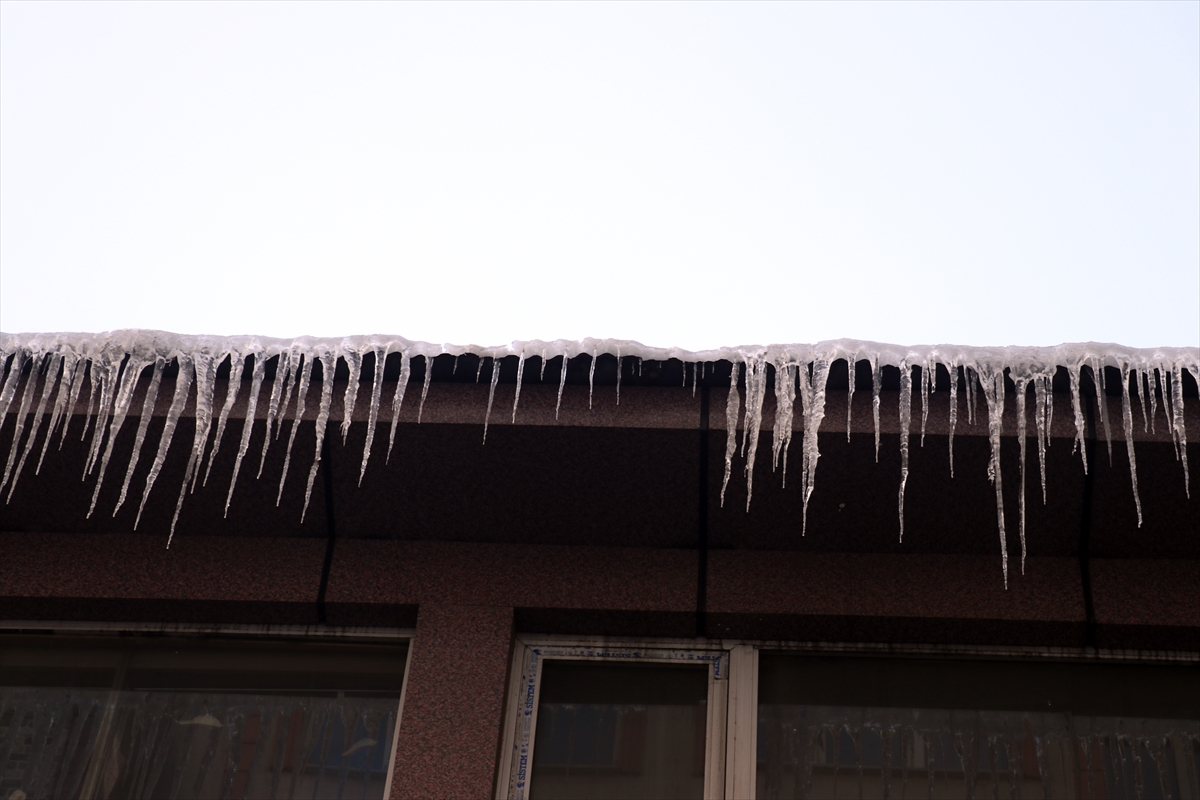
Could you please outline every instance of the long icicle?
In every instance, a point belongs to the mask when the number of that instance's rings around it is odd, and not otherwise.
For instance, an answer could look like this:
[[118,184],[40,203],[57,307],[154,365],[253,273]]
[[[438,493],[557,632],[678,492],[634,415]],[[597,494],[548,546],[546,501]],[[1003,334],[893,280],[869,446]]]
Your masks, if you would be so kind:
[[322,460],[324,440],[332,403],[337,355],[331,352],[322,352],[319,358],[322,368],[322,382],[318,413],[315,424],[316,448],[314,457],[307,480],[304,503],[301,515],[301,523],[303,523],[310,500],[313,485]]
[[749,510],[753,486],[753,475],[760,430],[763,405],[766,391],[767,367],[765,361],[758,359],[751,359],[746,362],[745,380],[746,384],[746,395],[745,430],[743,436],[743,447],[747,450],[745,470],[747,481],[747,510]]
[[[1133,425],[1130,394],[1131,390],[1131,371],[1127,364],[1123,364],[1120,369],[1123,386],[1122,397],[1122,417],[1124,433],[1130,470],[1131,481],[1138,521],[1138,527],[1142,527],[1142,510],[1137,479],[1137,470],[1133,434]],[[1137,384],[1137,372],[1132,370],[1132,383]]]
[[196,385],[196,401],[195,428],[192,447],[169,530],[167,549],[170,547],[185,497],[193,492],[198,481],[211,428],[213,395],[217,365],[218,361],[207,352],[202,351],[194,354]]
[[239,393],[245,362],[244,357],[235,352],[231,352],[227,355],[230,360],[230,375],[226,385],[226,393],[218,420],[213,446],[208,461],[202,484],[206,486],[222,442],[228,418]]
[[291,422],[283,467],[277,497],[277,508],[280,504],[283,491],[290,465],[290,459],[295,438],[304,415],[308,390],[310,385],[313,368],[313,358],[309,356],[302,356],[300,360],[296,406],[294,417]]
[[875,442],[875,463],[878,463],[881,440],[880,423],[880,395],[882,384],[882,369],[877,357],[873,355],[871,359],[872,379],[872,389],[873,393],[872,402]]
[[[0,482],[0,492],[7,484],[16,459],[22,437],[23,431],[29,419],[27,412],[35,391],[33,387],[40,384],[44,387],[44,382],[39,381],[40,366],[44,357],[40,356],[36,359],[30,359],[33,361],[28,378],[21,394],[21,402],[17,412],[16,425],[3,478]],[[11,499],[12,492],[7,496]]]
[[403,351],[399,354],[401,363],[401,370],[393,396],[391,425],[389,431],[388,447],[385,459],[385,464],[390,463],[390,457],[393,447],[399,416],[409,380],[411,375],[412,358],[407,351]]
[[113,417],[109,425],[109,431],[100,460],[99,470],[87,516],[90,518],[95,509],[114,447],[116,438],[123,427],[135,388],[140,379],[141,374],[150,363],[140,359],[135,362],[131,358],[130,363],[126,366],[116,398]]
[[153,413],[166,364],[166,359],[160,355],[154,361],[151,379],[144,399],[131,457],[113,513],[114,518],[126,499],[129,487],[135,469],[139,460],[141,451]]
[[58,389],[55,399],[50,421],[35,471],[35,475],[40,474],[40,470],[49,446],[60,423],[69,418],[66,412],[69,393],[78,360],[73,353],[66,352],[61,354],[61,368],[58,380]]
[[[62,354],[55,354],[52,359],[47,369],[38,406],[34,413],[35,422],[17,465],[9,492],[10,499],[25,465],[27,459],[33,448],[37,435],[41,428],[46,406],[51,396],[60,387],[59,376],[59,371],[62,361]],[[51,430],[47,430],[45,442],[49,441]]]
[[281,402],[286,409],[286,403],[283,399],[284,388],[288,383],[288,377],[291,372],[291,358],[290,349],[283,349],[277,356],[275,379],[273,380],[266,419],[266,433],[264,439],[259,468],[256,479],[261,479],[269,447],[272,440],[278,437],[278,430],[282,428],[282,424],[276,424],[280,414]]
[[424,355],[425,370],[417,419],[418,423],[422,422],[423,410],[428,394],[432,378],[433,360],[430,356]]
[[958,377],[959,365],[955,360],[947,364],[950,377],[949,417],[948,440],[949,466],[951,480],[954,476],[954,438],[958,416],[959,394],[959,384]]
[[191,357],[180,353],[177,357],[178,368],[173,399],[167,417],[157,452],[145,484],[134,525],[134,530],[137,529],[149,495],[161,471],[179,419],[185,406],[194,377],[194,363]]
[[978,375],[987,407],[990,453],[988,476],[994,486],[996,497],[997,520],[1001,549],[1004,585],[1007,589],[1008,566],[1001,467],[1001,440],[1003,425],[1003,410],[1005,398],[1004,372],[1002,367],[997,368],[990,365],[980,364]]
[[564,352],[561,356],[561,365],[555,412],[555,419],[558,420],[561,406],[562,399],[567,377],[568,357]]
[[487,409],[485,415],[483,434],[483,444],[486,444],[488,426],[493,405],[495,392],[499,377],[500,371],[498,357],[492,357],[492,361],[489,388]]
[[741,364],[734,361],[731,372],[730,385],[726,409],[726,430],[727,436],[725,458],[725,466],[720,495],[720,506],[723,507],[726,488],[732,472],[732,461],[737,449],[737,425],[740,414],[740,396],[738,388],[738,375]]
[[[257,413],[257,407],[265,374],[266,358],[264,353],[260,351],[253,354],[254,362],[250,392],[246,412],[243,423],[242,434],[231,478],[224,509],[224,517],[227,518],[230,505],[243,459],[248,451]],[[268,427],[264,432],[264,438],[269,440],[270,432]]]
[[[343,396],[343,416],[341,424],[341,431],[343,439],[343,447],[346,443],[353,419],[359,387],[363,357],[361,353],[349,347],[339,347],[337,353],[347,364],[349,374],[347,384]],[[336,376],[331,370],[327,377],[323,377],[323,382],[327,379],[332,387]]]
[[1016,390],[1017,437],[1019,448],[1019,536],[1021,548],[1021,574],[1025,575],[1026,547],[1026,451],[1027,447],[1026,436],[1027,423],[1026,418],[1026,395],[1030,379],[1026,376],[1015,374],[1015,370],[1010,376],[1014,381]]
[[383,381],[387,356],[385,351],[376,347],[373,351],[374,359],[374,373],[368,415],[368,420],[358,483],[360,487],[365,474],[375,434],[380,407]]
[[902,359],[900,365],[900,388],[899,405],[900,435],[901,473],[898,496],[899,518],[899,541],[903,543],[904,527],[904,504],[908,471],[909,449],[909,440],[911,420],[912,385],[911,367],[906,359]]
[[856,352],[847,358],[848,374],[847,410],[846,421],[846,429],[847,443],[851,442],[853,398],[856,382],[856,366],[858,353]]
[[802,535],[806,535],[807,511],[809,501],[815,488],[815,476],[819,455],[819,431],[825,412],[825,400],[830,364],[830,360],[818,357],[813,363],[810,376],[807,366],[802,365],[799,370],[803,403],[804,427],[802,447],[804,456],[803,461],[802,486],[803,497],[802,506]]

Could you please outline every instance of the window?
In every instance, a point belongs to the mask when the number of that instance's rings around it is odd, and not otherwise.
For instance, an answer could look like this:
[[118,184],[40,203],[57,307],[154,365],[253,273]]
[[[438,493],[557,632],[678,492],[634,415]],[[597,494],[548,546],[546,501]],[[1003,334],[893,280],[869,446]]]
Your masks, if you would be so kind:
[[758,798],[893,797],[958,797],[1197,798],[1200,761],[1200,670],[1196,666],[1005,660],[935,660],[923,658],[761,654],[758,696],[757,788]]
[[0,798],[177,798],[382,798],[387,781],[407,657],[407,639],[353,643],[305,638],[268,638],[30,635],[0,635]]
[[1127,660],[1056,652],[857,645],[794,646],[694,641],[644,642],[518,637],[497,798],[725,798],[775,800],[782,798],[1020,797],[1025,798],[1200,798],[1200,664],[1195,660]]
[[612,644],[599,646],[554,640],[518,644],[514,669],[515,703],[511,705],[506,738],[508,758],[501,761],[500,796],[536,800],[606,798],[700,798],[713,796],[712,787],[722,784],[728,656],[726,651]]

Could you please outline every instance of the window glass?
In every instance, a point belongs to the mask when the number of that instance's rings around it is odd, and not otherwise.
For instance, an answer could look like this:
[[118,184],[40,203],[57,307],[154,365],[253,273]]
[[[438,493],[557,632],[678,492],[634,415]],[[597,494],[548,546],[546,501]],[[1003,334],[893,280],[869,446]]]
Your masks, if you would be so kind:
[[1200,761],[1200,668],[1189,666],[1001,661],[959,661],[779,655],[760,655],[757,790],[758,798],[855,797],[959,797],[1198,798]]
[[22,636],[0,636],[0,799],[15,800],[22,798],[381,798],[386,777],[405,664],[406,644],[347,644],[297,640],[241,642],[204,638]]
[[543,663],[530,785],[533,800],[605,798],[702,798],[703,789],[709,667],[702,666],[640,665],[554,660]]

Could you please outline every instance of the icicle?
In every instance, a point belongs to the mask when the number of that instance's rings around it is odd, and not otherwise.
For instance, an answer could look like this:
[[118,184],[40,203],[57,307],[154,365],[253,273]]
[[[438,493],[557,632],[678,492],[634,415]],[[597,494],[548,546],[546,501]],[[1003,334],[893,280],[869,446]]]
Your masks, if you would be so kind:
[[1047,504],[1046,457],[1046,449],[1049,443],[1050,425],[1050,410],[1053,406],[1052,384],[1046,375],[1034,376],[1033,383],[1035,394],[1035,417],[1037,433],[1039,467],[1043,497],[1043,505]]
[[65,415],[63,425],[61,429],[58,448],[61,452],[70,423],[74,416],[80,394],[87,371],[87,361],[82,356],[73,353],[71,357],[73,358],[68,400],[65,407]]
[[870,361],[872,370],[873,394],[872,400],[875,441],[875,462],[878,464],[881,439],[880,426],[880,395],[882,383],[882,368],[876,356],[872,355]]
[[732,471],[732,460],[737,448],[737,426],[740,409],[740,395],[738,389],[738,375],[741,365],[735,362],[732,366],[729,392],[726,409],[726,425],[727,437],[725,457],[725,467],[720,496],[720,506],[723,507],[725,492]]
[[[96,403],[101,380],[97,376],[98,366],[93,358],[87,362],[86,375],[89,381],[90,393],[84,423],[84,427],[79,441],[85,441],[93,422],[94,417],[97,412]],[[87,471],[85,466],[85,476]]]
[[1045,426],[1047,431],[1046,444],[1048,449],[1051,443],[1050,434],[1052,427],[1054,407],[1053,396],[1053,373],[1044,376],[1048,401],[1046,407],[1046,419]]
[[1147,385],[1147,392],[1150,403],[1150,415],[1151,433],[1156,433],[1157,398],[1160,384],[1158,365],[1151,365],[1146,373]]
[[196,385],[195,429],[192,447],[169,530],[167,549],[169,549],[185,497],[193,492],[199,479],[199,475],[212,425],[213,394],[218,360],[202,351],[194,354]]
[[1183,469],[1185,485],[1185,494],[1190,500],[1190,479],[1188,470],[1187,451],[1187,443],[1185,425],[1183,393],[1182,368],[1176,365],[1172,371],[1171,376],[1172,401],[1173,407],[1172,428],[1178,447]]
[[388,450],[385,459],[385,464],[390,463],[390,454],[393,448],[395,435],[398,425],[398,420],[409,379],[411,375],[412,356],[408,355],[407,350],[400,353],[401,368],[392,402],[392,417],[389,432]]
[[477,365],[477,370],[476,383],[478,384],[480,381],[484,359],[484,357],[480,355]]
[[953,480],[954,475],[953,446],[958,414],[959,395],[958,386],[958,363],[953,361],[948,364],[950,380],[949,425],[948,443],[950,476]]
[[[1177,392],[1180,397],[1180,413],[1174,415],[1178,426],[1178,438],[1180,438],[1180,451],[1183,456],[1183,482],[1184,490],[1187,494],[1188,499],[1192,498],[1192,489],[1188,479],[1188,442],[1187,433],[1184,429],[1183,416],[1183,380],[1177,381],[1178,386]],[[1187,367],[1187,371],[1191,374],[1196,385],[1200,386],[1200,368]],[[1180,371],[1180,378],[1184,377]]]
[[275,377],[273,381],[266,420],[266,430],[257,478],[261,479],[270,442],[277,437],[283,423],[275,424],[279,418],[281,403],[286,410],[287,402],[284,398],[284,390],[289,382],[291,370],[291,354],[289,349],[284,349],[278,355]]
[[1170,389],[1171,380],[1170,379],[1174,373],[1164,364],[1162,368],[1163,398],[1164,412],[1168,422],[1168,426],[1171,432],[1172,442],[1175,449],[1176,461],[1180,460],[1178,435],[1175,426],[1173,395]]
[[911,420],[912,385],[911,367],[906,359],[902,359],[899,366],[900,372],[900,386],[899,409],[900,429],[901,477],[899,488],[898,500],[899,506],[899,540],[902,544],[904,531],[904,504],[906,485],[908,473],[909,440]]
[[848,380],[846,427],[847,443],[851,442],[852,418],[852,403],[855,390],[856,378],[856,368],[858,353],[857,351],[847,358]]
[[496,357],[492,357],[492,368],[490,378],[488,401],[487,410],[485,416],[483,435],[483,444],[486,444],[486,438],[490,416],[493,405],[495,391],[498,381],[500,372],[499,361]]
[[7,419],[7,412],[15,396],[17,386],[21,381],[25,367],[31,357],[22,349],[18,349],[12,355],[11,367],[5,377],[4,382],[0,389],[0,428]]
[[141,359],[135,360],[131,357],[126,367],[116,395],[114,412],[101,458],[99,472],[87,515],[89,519],[94,511],[117,437],[121,430],[125,421],[135,388],[145,367],[149,365],[148,361]]
[[[616,357],[617,362],[616,379],[616,405],[619,406],[620,402],[620,392],[622,364],[619,348]],[[686,364],[683,369],[684,374],[683,385],[686,388]]]
[[239,392],[245,364],[244,356],[236,352],[231,352],[227,355],[230,360],[230,374],[226,387],[226,393],[219,417],[212,450],[210,454],[202,485],[206,486],[222,442],[228,418]]
[[[432,378],[433,358],[424,354],[425,370],[420,403],[419,405],[417,422],[420,423],[422,419],[423,410],[428,394]],[[482,357],[479,364],[482,365]]]
[[377,348],[373,350],[375,367],[368,416],[368,421],[358,484],[360,487],[365,474],[375,433],[381,401],[381,395],[387,355],[386,351]]
[[[40,469],[53,436],[60,423],[69,418],[66,414],[68,398],[75,375],[78,358],[72,353],[68,352],[61,355],[61,373],[58,379],[58,390],[55,396],[55,401],[50,422],[34,475],[40,474]],[[60,435],[60,448],[63,441]]]
[[1007,588],[1007,551],[1005,527],[1001,467],[1001,447],[1002,421],[1005,393],[1003,367],[996,368],[990,365],[980,365],[979,377],[988,412],[988,420],[990,451],[988,474],[996,492],[997,520],[1001,547],[1003,576],[1005,588]]
[[[560,371],[560,381],[557,396],[555,417],[558,421],[560,408],[567,376],[568,357],[565,353],[561,356],[562,364]],[[640,359],[639,361],[639,377],[640,375]]]
[[[50,357],[50,363],[45,374],[38,405],[34,413],[34,426],[31,431],[16,467],[9,493],[10,500],[28,457],[34,445],[37,435],[41,428],[46,406],[50,397],[59,386],[59,371],[62,361],[62,354],[56,354]],[[45,440],[48,444],[51,433],[48,429]],[[14,438],[13,447],[15,451],[16,439]]]
[[594,350],[591,355],[591,361],[589,371],[589,411],[592,410],[593,404],[593,397],[594,379],[597,357],[596,353]]
[[[1130,394],[1131,390],[1130,382],[1131,370],[1127,364],[1121,364],[1121,376],[1123,385],[1122,398],[1122,410],[1123,426],[1131,475],[1131,482],[1134,496],[1139,528],[1142,524],[1142,512],[1137,480],[1137,474],[1133,435],[1133,425]],[[1135,385],[1137,381],[1137,372],[1132,370],[1132,381]]]
[[119,352],[114,360],[105,347],[100,359],[92,361],[91,373],[94,377],[99,372],[99,402],[82,478],[83,480],[92,471],[99,456],[101,446],[105,437],[106,426],[111,410],[115,386],[126,355]]
[[1144,427],[1145,432],[1150,433],[1151,424],[1147,396],[1149,393],[1149,377],[1146,369],[1141,370],[1141,376],[1142,380],[1140,384],[1138,382],[1138,373],[1136,369],[1133,372],[1134,386],[1138,391],[1138,401],[1143,415]]
[[1073,369],[1068,368],[1074,421],[1076,432],[1072,453],[1078,448],[1085,475],[1087,474],[1088,466],[1087,455],[1084,441],[1086,425],[1083,413],[1083,406],[1081,390],[1082,378],[1082,364],[1076,364]]
[[748,448],[745,470],[747,481],[747,512],[751,501],[754,466],[761,425],[762,410],[765,397],[767,370],[766,361],[756,358],[747,360],[745,368],[746,386],[746,400],[745,431],[743,435],[743,450]]
[[[35,385],[40,395],[44,389],[45,381],[39,381],[40,367],[44,357],[39,355],[36,359],[30,359],[32,363],[28,379],[21,394],[21,400],[16,420],[16,425],[3,478],[0,482],[0,492],[7,485],[18,453],[24,429],[31,417],[27,417],[28,408],[35,392]],[[31,441],[36,430],[36,425],[31,432]],[[12,492],[10,488],[7,502],[11,500]]]
[[322,368],[322,379],[321,394],[315,426],[316,446],[314,457],[307,480],[304,503],[301,516],[301,524],[303,524],[310,501],[313,484],[321,463],[323,452],[323,444],[331,408],[337,357],[333,352],[322,352],[319,357]]
[[305,411],[307,395],[312,375],[313,365],[311,356],[304,354],[300,357],[298,371],[298,383],[296,409],[291,423],[283,467],[277,497],[277,507],[280,505],[282,494],[290,464],[290,458],[294,441]]
[[1094,362],[1092,366],[1094,377],[1098,377],[1096,400],[1107,446],[1110,468],[1113,467],[1111,433],[1108,419],[1107,402],[1107,393],[1105,383],[1105,370],[1102,363],[1098,366]]
[[811,376],[806,365],[800,368],[800,389],[802,397],[804,421],[802,491],[803,495],[802,508],[802,535],[806,534],[807,510],[809,500],[815,488],[815,473],[819,457],[819,442],[818,435],[825,411],[825,400],[830,364],[828,358],[817,358],[813,361]]
[[1013,373],[1012,376],[1016,389],[1017,435],[1019,450],[1019,533],[1021,548],[1021,574],[1024,575],[1026,555],[1026,479],[1025,475],[1027,442],[1026,441],[1026,395],[1030,379],[1024,376]]
[[797,365],[785,363],[781,360],[775,363],[775,386],[776,408],[772,442],[772,470],[777,470],[782,460],[782,485],[786,487],[787,452],[793,435],[793,416],[798,370]]
[[923,448],[927,425],[929,408],[929,396],[931,391],[934,387],[934,368],[931,361],[926,359],[921,366],[922,374],[921,384],[922,392],[922,418],[921,425],[920,446]]
[[151,420],[166,363],[165,357],[159,356],[154,361],[151,379],[144,399],[131,457],[113,514],[114,517],[125,501],[130,483],[135,469],[138,462],[149,424]]
[[546,352],[544,348],[541,352],[539,370],[539,383],[544,382],[544,375],[547,361]]
[[[174,393],[156,455],[147,478],[134,526],[136,530],[150,492],[161,471],[179,419],[183,411],[193,380],[194,367],[191,358],[179,353],[176,360],[178,364],[178,374],[176,378]],[[132,475],[132,463],[130,473]]]
[[[343,437],[343,445],[346,444],[354,413],[361,374],[362,354],[356,350],[344,347],[339,349],[339,353],[346,363],[349,371],[349,379],[343,395],[343,419],[341,425],[341,430]],[[322,380],[328,380],[332,386],[335,379],[336,361],[335,366]]]
[[193,493],[198,483],[210,432],[212,427],[213,407],[217,366],[225,355],[216,360],[206,352],[195,354],[196,370],[196,405],[195,412],[196,432],[193,454],[195,465],[188,470],[192,480],[188,493]]
[[[238,453],[235,462],[224,510],[224,515],[227,519],[229,508],[236,484],[242,461],[249,448],[249,444],[256,418],[257,407],[265,374],[266,356],[261,352],[253,353],[254,363],[251,385]],[[265,438],[269,441],[270,433],[269,428],[265,432]]]
[[975,414],[977,410],[976,403],[975,383],[978,378],[972,367],[963,364],[963,383],[966,393],[966,402],[967,422],[968,426],[974,426],[975,422]]
[[[518,365],[512,413],[512,423],[515,424],[515,421],[523,378],[523,373],[525,366],[525,359],[523,354],[518,354]],[[619,379],[620,371],[619,366],[620,362],[618,358],[618,405],[619,403]]]

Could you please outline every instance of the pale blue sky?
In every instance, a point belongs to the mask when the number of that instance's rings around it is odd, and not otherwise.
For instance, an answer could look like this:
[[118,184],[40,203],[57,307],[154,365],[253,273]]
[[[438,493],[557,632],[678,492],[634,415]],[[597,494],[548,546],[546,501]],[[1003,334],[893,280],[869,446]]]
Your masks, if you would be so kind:
[[21,3],[0,3],[0,328],[6,331],[151,327],[190,333],[338,334],[386,332],[418,339],[492,344],[527,338],[616,337],[690,347],[851,337],[907,343],[1038,344],[1097,339],[1137,346],[1200,344],[1200,3],[494,4]]

